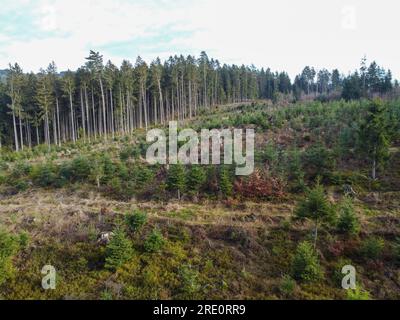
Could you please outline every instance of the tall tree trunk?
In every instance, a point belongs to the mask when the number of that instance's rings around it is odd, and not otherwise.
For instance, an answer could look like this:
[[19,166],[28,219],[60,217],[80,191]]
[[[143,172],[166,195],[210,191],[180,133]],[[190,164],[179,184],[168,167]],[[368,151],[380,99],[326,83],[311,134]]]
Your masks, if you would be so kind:
[[18,115],[19,121],[19,130],[20,136],[21,148],[22,152],[24,150],[23,133],[22,121],[21,116],[21,112],[19,109],[19,117]]
[[188,86],[189,102],[189,118],[192,119],[192,94],[191,81],[189,80]]
[[14,92],[13,80],[12,82],[11,80],[11,88],[12,106],[12,113],[13,121],[14,133],[15,147],[16,151],[19,151],[19,146],[18,139],[16,122],[15,109]]
[[372,165],[372,179],[375,180],[376,180],[376,170],[377,162],[376,158],[377,150],[376,152],[377,148],[375,145],[374,149]]
[[115,136],[114,119],[114,109],[113,96],[113,92],[111,87],[110,89],[110,100],[111,116],[111,125],[112,137],[114,140]]
[[164,115],[163,97],[161,86],[161,82],[159,78],[158,80],[158,85],[159,97],[160,111],[161,123],[163,123],[165,122]]
[[72,92],[69,92],[70,106],[71,122],[72,138],[74,144],[76,141],[75,131],[74,120],[73,103],[72,96]]
[[87,128],[87,132],[88,142],[90,143],[91,128],[90,121],[89,105],[88,98],[87,89],[86,84],[84,88],[85,100],[86,112]]
[[107,141],[107,134],[106,117],[106,107],[105,102],[104,89],[102,80],[100,75],[99,79],[101,91],[102,104],[103,110],[103,124],[104,140]]
[[56,144],[57,146],[58,142],[57,128],[56,115],[54,111],[52,112],[53,118],[53,139],[55,144]]
[[82,122],[83,134],[84,141],[86,141],[86,134],[85,115],[85,109],[83,95],[83,91],[81,87],[80,89],[81,107],[82,118]]
[[147,132],[148,124],[148,117],[147,108],[146,93],[143,82],[142,85],[142,95],[144,111],[145,124],[145,128]]
[[37,128],[40,126],[36,125],[36,133],[37,145],[41,145],[40,144],[39,129]]
[[121,87],[119,87],[120,105],[120,131],[121,131],[123,135],[125,131],[124,128],[124,124],[123,107],[123,100],[122,91]]
[[93,86],[91,92],[92,108],[92,114],[93,126],[94,138],[96,141],[97,137],[97,129],[95,113],[95,106],[94,97]]
[[12,112],[13,120],[14,133],[15,147],[16,151],[19,151],[19,146],[17,130],[16,121],[15,112],[13,107],[13,110]]
[[57,128],[58,136],[58,141],[60,147],[61,145],[61,136],[60,121],[59,104],[58,97],[56,97],[56,104],[57,120],[57,124],[58,130]]

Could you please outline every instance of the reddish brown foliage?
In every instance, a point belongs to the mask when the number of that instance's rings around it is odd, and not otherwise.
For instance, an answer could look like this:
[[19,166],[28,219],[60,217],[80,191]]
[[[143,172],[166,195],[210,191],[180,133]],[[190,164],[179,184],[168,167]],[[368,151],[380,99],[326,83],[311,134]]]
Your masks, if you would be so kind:
[[345,250],[345,246],[343,242],[341,241],[337,241],[328,245],[327,249],[329,253],[332,257],[337,258],[343,255],[343,253]]
[[235,194],[245,198],[254,199],[278,199],[283,198],[285,194],[284,190],[284,186],[281,180],[277,178],[271,177],[264,174],[259,170],[257,170],[250,176],[246,178],[241,178],[236,181],[234,185]]

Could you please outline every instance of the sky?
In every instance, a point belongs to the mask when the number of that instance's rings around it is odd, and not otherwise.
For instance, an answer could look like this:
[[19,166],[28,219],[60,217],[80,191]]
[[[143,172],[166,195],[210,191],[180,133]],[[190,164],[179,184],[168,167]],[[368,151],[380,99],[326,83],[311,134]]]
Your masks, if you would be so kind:
[[134,62],[138,54],[148,62],[158,57],[165,59],[172,55],[198,55],[204,50],[207,54],[223,63],[252,65],[287,72],[293,77],[307,65],[313,66],[318,70],[324,67],[330,69],[337,68],[346,74],[359,66],[361,58],[366,55],[369,62],[375,60],[386,69],[391,69],[396,78],[400,80],[400,41],[398,41],[400,1],[396,0],[241,0],[42,0],[0,0],[0,69],[6,69],[9,63],[18,62],[25,71],[37,72],[41,68],[46,68],[51,61],[55,61],[59,70],[74,70],[83,64],[90,50],[100,51],[106,60],[110,59],[118,66],[125,58]]

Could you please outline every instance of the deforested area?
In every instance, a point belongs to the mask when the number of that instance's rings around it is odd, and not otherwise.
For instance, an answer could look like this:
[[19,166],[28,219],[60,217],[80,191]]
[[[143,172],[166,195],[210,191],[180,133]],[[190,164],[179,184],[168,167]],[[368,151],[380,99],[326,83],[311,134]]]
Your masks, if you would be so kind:
[[[266,58],[264,64],[236,63],[228,56],[218,59],[203,51],[197,56],[183,45],[166,50],[146,49],[155,33],[168,42],[170,34],[186,39],[186,32],[173,29],[170,21],[162,21],[163,33],[147,26],[149,40],[140,46],[146,57],[123,50],[124,36],[110,47],[88,43],[78,65],[66,55],[58,62],[51,51],[49,63],[38,70],[24,66],[31,58],[16,63],[11,51],[6,57],[8,62],[0,72],[0,300],[398,300],[400,296],[400,88],[395,71],[398,65],[381,65],[378,58],[361,55],[351,71],[342,68],[342,56],[330,57],[324,68],[316,57],[315,67],[308,63],[314,59],[302,55],[301,69],[274,71]],[[73,30],[46,24],[59,40]],[[117,7],[112,7],[121,24],[133,24]],[[148,14],[144,7],[129,6],[132,1],[121,1],[120,5]],[[69,56],[84,51],[70,47]],[[282,63],[290,63],[289,57],[281,56]],[[0,47],[0,67],[4,61]],[[109,28],[114,26],[110,13]],[[3,41],[0,22],[0,46]]]

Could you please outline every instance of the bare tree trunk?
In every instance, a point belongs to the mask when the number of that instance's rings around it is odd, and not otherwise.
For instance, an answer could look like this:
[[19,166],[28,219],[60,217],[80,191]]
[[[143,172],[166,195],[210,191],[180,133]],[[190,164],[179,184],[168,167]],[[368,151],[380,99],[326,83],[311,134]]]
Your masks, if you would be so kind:
[[92,114],[93,126],[94,138],[96,141],[97,137],[97,129],[95,113],[95,107],[94,96],[93,87],[91,91],[92,107]]
[[123,108],[123,101],[122,90],[120,86],[119,88],[120,93],[119,91],[120,101],[120,132],[121,130],[124,135],[124,125]]
[[148,121],[147,106],[146,95],[146,91],[144,87],[144,85],[142,82],[142,95],[144,111],[145,124],[145,128],[147,131],[148,125]]
[[191,120],[192,116],[192,94],[191,81],[189,80],[188,86],[189,102],[189,117]]
[[81,107],[82,118],[82,122],[83,134],[84,141],[86,141],[86,134],[85,115],[85,108],[84,104],[83,93],[82,88],[80,88]]
[[15,112],[14,95],[14,90],[13,83],[11,80],[11,87],[12,105],[12,111],[13,123],[14,131],[15,147],[16,151],[19,151],[19,145],[17,132],[16,121]]
[[[32,148],[32,144],[31,131],[31,127],[29,122],[26,122],[26,125],[28,129],[27,130],[28,140],[28,144],[30,149]],[[0,143],[0,149],[1,147],[1,141]]]
[[111,113],[111,125],[112,137],[114,140],[115,136],[114,119],[114,111],[113,96],[113,92],[111,88],[110,89],[110,99],[111,105],[110,103]]
[[86,114],[87,126],[87,130],[88,142],[90,143],[91,128],[90,121],[89,104],[88,99],[87,88],[85,84],[84,90],[85,98]]
[[314,238],[314,250],[315,250],[317,245],[318,231],[318,221],[317,219],[315,223]]
[[102,118],[101,104],[102,105],[101,97],[99,97],[99,110],[97,116],[98,125],[99,133],[100,137],[102,137],[104,133],[103,129]]
[[159,78],[158,80],[158,87],[159,95],[160,111],[161,123],[163,123],[165,122],[164,115],[163,97],[161,86],[161,82]]
[[14,133],[15,143],[15,147],[16,151],[19,151],[19,145],[17,132],[16,121],[15,113],[14,108],[12,112],[13,120]]
[[373,158],[372,169],[372,179],[375,180],[376,180],[376,169],[377,163],[376,158],[377,148],[375,145],[374,150]]
[[56,115],[54,111],[52,112],[53,116],[53,136],[54,142],[57,146],[58,142],[57,128]]
[[50,139],[49,121],[48,111],[46,108],[45,115],[45,127],[46,141],[49,148],[50,149],[51,142]]
[[37,145],[40,145],[40,141],[39,132],[38,125],[36,125],[36,131]]
[[73,105],[72,96],[72,92],[69,92],[70,105],[71,121],[72,137],[73,143],[77,142],[76,141],[75,131],[74,122],[74,118]]
[[56,98],[56,103],[57,119],[57,124],[58,130],[57,128],[58,136],[58,142],[61,147],[61,136],[60,121],[59,106],[59,102],[57,96]]
[[103,124],[104,140],[107,141],[107,134],[106,117],[106,111],[105,100],[103,84],[101,77],[100,75],[99,79],[101,91],[102,100],[103,114]]
[[24,150],[23,135],[22,121],[21,116],[21,112],[19,109],[19,117],[18,115],[19,121],[19,130],[20,136],[21,148],[22,152]]

